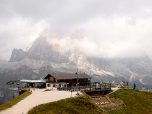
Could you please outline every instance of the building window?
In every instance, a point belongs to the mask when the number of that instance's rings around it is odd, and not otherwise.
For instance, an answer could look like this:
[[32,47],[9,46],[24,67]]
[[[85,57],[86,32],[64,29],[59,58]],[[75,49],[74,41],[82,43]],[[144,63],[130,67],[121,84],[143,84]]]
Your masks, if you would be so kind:
[[53,87],[55,87],[55,84],[53,84]]

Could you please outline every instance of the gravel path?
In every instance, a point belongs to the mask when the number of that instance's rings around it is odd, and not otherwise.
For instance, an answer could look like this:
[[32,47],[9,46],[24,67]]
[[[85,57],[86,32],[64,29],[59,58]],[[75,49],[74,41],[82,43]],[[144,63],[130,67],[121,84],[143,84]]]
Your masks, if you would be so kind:
[[[5,110],[1,112],[0,113],[1,114],[27,114],[28,111],[32,108],[37,105],[46,103],[61,100],[59,99],[63,99],[71,97],[71,92],[65,91],[48,91],[42,92],[46,89],[36,89],[35,91],[33,90],[31,95],[27,97],[23,100],[18,103],[12,107]],[[72,92],[72,97],[76,96],[76,93],[78,92]]]

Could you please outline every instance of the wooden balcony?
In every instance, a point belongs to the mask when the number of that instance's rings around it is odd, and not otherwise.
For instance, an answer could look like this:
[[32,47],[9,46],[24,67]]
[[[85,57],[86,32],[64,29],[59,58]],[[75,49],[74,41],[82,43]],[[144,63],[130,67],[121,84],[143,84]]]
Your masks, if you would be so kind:
[[56,82],[48,80],[46,80],[46,83],[56,83]]

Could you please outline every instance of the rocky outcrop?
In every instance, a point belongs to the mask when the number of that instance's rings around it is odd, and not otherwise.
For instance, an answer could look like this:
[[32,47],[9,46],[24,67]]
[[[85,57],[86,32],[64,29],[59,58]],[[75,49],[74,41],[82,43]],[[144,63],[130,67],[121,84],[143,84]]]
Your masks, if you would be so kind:
[[10,62],[20,61],[24,59],[26,56],[27,58],[27,52],[26,52],[21,49],[13,49],[11,57],[9,61]]

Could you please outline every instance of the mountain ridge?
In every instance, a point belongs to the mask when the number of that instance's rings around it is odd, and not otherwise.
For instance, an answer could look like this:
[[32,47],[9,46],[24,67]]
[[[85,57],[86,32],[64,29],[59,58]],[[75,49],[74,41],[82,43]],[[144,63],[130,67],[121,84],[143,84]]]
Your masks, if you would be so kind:
[[[76,50],[70,50],[66,52],[63,53],[59,51],[58,50],[59,45],[55,44],[54,45],[50,45],[47,41],[46,37],[43,35],[39,35],[39,37],[29,45],[26,51],[24,51],[21,49],[13,49],[11,57],[8,63],[4,65],[3,66],[0,71],[0,78],[6,77],[13,78],[11,77],[16,77],[20,79],[24,78],[31,79],[35,79],[42,78],[47,75],[47,73],[76,73],[78,68],[79,73],[86,73],[92,76],[92,81],[98,81],[102,82],[111,81],[111,82],[116,79],[119,82],[123,81],[127,81],[131,83],[137,82],[141,85],[151,85],[152,81],[150,79],[152,78],[151,73],[152,75],[152,60],[147,56],[138,57],[126,58],[112,58],[114,59],[103,58],[87,57],[84,52],[74,49]],[[18,75],[22,73],[22,77]],[[30,75],[26,76],[27,75],[30,71]],[[26,73],[23,75],[22,72]],[[26,69],[27,71],[24,70]]]

